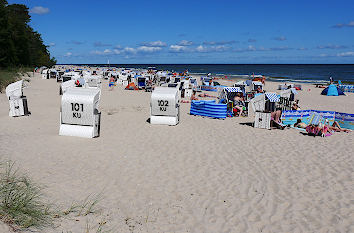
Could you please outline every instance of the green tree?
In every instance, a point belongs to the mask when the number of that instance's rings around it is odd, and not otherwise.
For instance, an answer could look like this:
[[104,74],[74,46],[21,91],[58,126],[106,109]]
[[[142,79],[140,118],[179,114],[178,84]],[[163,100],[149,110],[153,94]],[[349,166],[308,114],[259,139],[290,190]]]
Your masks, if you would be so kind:
[[42,65],[50,66],[54,65],[56,62],[55,58],[51,58],[47,48],[44,44],[40,34],[32,29],[29,24],[31,18],[27,7],[22,4],[14,4],[8,5],[7,0],[0,0],[0,67],[19,66],[44,66]]

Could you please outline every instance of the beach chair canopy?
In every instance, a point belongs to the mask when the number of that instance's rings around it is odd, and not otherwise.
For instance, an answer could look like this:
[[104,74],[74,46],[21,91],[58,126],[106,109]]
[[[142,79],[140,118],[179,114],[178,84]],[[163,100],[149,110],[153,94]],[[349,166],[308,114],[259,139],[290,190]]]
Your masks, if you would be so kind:
[[233,86],[235,87],[242,86],[247,86],[246,82],[244,81],[240,81],[236,82]]
[[265,93],[265,95],[270,102],[279,102],[280,100],[280,96],[276,93],[269,92]]
[[246,80],[245,83],[248,87],[249,86],[252,84],[252,80]]
[[241,88],[239,87],[224,87],[224,90],[229,93],[231,92],[235,92],[235,93],[239,92],[242,93],[243,92]]
[[262,82],[256,81],[252,81],[252,84],[255,85],[260,86],[258,85],[263,86]]
[[6,88],[6,94],[9,99],[12,98],[20,98],[23,94],[23,84],[24,86],[23,80],[19,80],[21,81],[18,81],[8,85]]

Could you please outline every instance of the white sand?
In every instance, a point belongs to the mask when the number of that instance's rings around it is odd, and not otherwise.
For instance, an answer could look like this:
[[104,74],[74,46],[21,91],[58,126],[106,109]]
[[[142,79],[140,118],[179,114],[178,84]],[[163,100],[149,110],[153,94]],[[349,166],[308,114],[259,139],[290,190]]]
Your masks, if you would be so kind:
[[[119,87],[110,92],[105,81],[100,105],[102,112],[101,137],[94,139],[58,136],[60,99],[56,80],[43,80],[38,77],[33,78],[25,92],[32,115],[28,117],[10,118],[8,114],[8,102],[4,94],[0,94],[0,155],[14,161],[37,182],[44,185],[46,197],[62,208],[68,208],[73,200],[82,200],[89,194],[103,193],[103,200],[99,202],[100,212],[84,217],[72,216],[56,221],[54,228],[50,227],[39,232],[85,232],[87,224],[92,228],[90,232],[95,232],[100,221],[107,221],[103,229],[110,229],[114,232],[262,232],[354,232],[354,165],[353,161],[354,147],[354,133],[338,133],[326,138],[305,136],[295,129],[269,130],[256,129],[239,123],[254,121],[250,118],[228,118],[224,120],[211,119],[188,115],[190,104],[182,104],[180,124],[176,127],[148,125],[150,94],[140,91],[126,91]],[[297,97],[303,109],[335,110],[342,112],[354,113],[354,94],[337,97],[328,97],[319,95],[321,90],[308,85]],[[265,90],[273,90],[277,83],[267,83]],[[0,231],[8,228],[0,225]]]

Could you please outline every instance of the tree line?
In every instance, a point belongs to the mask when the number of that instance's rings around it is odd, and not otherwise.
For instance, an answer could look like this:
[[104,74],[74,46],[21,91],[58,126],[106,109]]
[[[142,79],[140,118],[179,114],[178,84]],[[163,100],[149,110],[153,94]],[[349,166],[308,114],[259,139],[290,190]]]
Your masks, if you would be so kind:
[[29,9],[24,4],[10,4],[5,0],[0,0],[0,67],[16,67],[20,66],[35,67],[45,66],[50,67],[56,64],[55,58],[51,58],[47,46],[44,44],[40,34],[33,29],[29,24],[31,17],[29,14]]

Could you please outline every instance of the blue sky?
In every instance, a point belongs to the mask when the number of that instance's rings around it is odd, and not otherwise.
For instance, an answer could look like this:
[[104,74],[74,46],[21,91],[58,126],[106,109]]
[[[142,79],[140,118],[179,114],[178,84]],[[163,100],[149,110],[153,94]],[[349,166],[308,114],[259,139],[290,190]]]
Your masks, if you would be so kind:
[[148,1],[138,0],[121,1],[109,0],[63,0],[59,1],[49,0],[8,0],[9,3],[24,3],[30,8],[32,19],[31,25],[41,34],[52,55],[56,57],[59,63],[107,63],[108,58],[111,64],[150,63],[162,64],[173,63],[233,63],[237,64],[290,63],[354,63],[354,0],[348,0],[247,0],[152,0]]

